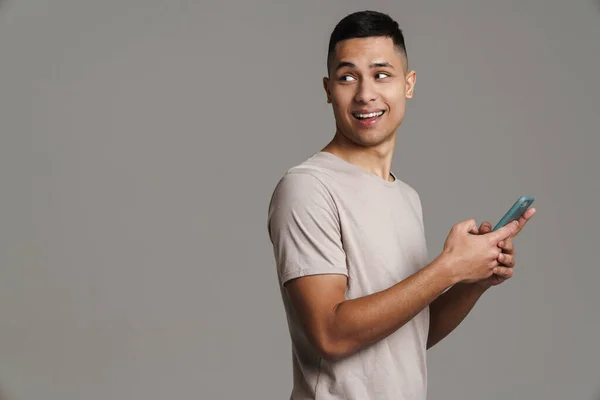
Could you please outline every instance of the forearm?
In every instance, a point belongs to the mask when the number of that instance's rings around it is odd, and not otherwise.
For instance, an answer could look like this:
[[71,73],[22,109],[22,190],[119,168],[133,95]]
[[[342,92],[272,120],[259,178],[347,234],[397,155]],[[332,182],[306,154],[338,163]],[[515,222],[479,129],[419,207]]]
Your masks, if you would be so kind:
[[458,283],[431,303],[430,308],[430,321],[429,334],[427,344],[428,349],[432,347],[439,342],[454,330],[467,316],[486,289],[479,285],[471,283]]
[[446,259],[439,257],[417,273],[387,289],[361,298],[343,301],[336,306],[329,325],[329,336],[333,357],[339,357],[353,353],[386,337],[404,325],[430,304],[448,288],[456,282],[456,278],[452,274],[452,268]]

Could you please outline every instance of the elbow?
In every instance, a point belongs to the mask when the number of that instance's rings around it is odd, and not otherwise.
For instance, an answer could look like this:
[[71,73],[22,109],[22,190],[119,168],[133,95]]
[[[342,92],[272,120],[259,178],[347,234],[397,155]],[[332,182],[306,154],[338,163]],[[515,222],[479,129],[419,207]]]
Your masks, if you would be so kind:
[[320,337],[315,339],[315,346],[316,350],[320,356],[324,359],[328,361],[337,361],[346,357],[353,353],[352,347],[347,343],[341,340],[325,337]]
[[345,357],[346,355],[345,353],[338,348],[337,348],[333,346],[318,346],[317,349],[318,354],[319,353],[320,357],[328,361],[337,361]]

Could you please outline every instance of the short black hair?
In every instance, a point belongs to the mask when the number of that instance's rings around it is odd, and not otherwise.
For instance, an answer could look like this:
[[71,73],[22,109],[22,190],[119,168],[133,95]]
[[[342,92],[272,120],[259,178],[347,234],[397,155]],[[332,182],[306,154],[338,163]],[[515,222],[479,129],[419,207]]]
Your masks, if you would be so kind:
[[393,41],[394,45],[402,52],[407,63],[407,56],[404,35],[397,22],[388,15],[377,11],[366,10],[353,13],[348,15],[338,22],[331,34],[328,47],[327,66],[328,71],[330,71],[331,65],[331,61],[334,55],[336,44],[341,41],[354,38],[379,37],[390,37]]

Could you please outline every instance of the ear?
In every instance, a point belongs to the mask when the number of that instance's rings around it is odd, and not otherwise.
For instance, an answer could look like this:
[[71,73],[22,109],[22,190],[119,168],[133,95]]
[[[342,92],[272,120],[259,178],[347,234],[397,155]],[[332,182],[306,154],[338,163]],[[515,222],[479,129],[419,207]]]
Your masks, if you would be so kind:
[[408,71],[405,77],[405,97],[409,99],[413,97],[415,84],[416,84],[416,72],[413,70],[409,71]]
[[323,87],[326,93],[327,99],[327,103],[331,104],[331,94],[329,86],[329,79],[328,77],[324,77],[323,80]]

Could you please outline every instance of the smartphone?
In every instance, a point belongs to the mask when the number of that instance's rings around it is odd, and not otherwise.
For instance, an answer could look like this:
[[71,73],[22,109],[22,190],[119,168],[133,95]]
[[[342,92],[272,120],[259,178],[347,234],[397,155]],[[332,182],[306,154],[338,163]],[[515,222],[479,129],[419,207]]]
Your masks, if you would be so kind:
[[511,222],[519,219],[534,201],[536,199],[532,196],[521,196],[513,205],[495,226],[492,231],[494,231],[502,227]]

